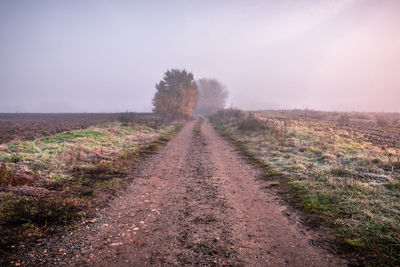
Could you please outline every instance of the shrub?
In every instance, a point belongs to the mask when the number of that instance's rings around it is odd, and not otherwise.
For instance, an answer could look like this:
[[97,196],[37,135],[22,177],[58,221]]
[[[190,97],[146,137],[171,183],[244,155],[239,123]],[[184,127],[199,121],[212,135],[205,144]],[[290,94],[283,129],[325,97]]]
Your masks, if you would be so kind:
[[119,113],[117,120],[122,123],[126,125],[129,124],[127,123],[135,122],[135,115],[134,117],[133,113],[126,112],[124,113]]
[[387,127],[389,123],[388,119],[384,116],[376,116],[376,122],[377,126],[382,127]]
[[267,122],[256,117],[253,113],[249,113],[247,116],[238,121],[238,129],[242,131],[257,131],[264,130],[268,128]]
[[235,108],[231,108],[227,109],[221,110],[216,113],[210,117],[211,121],[216,122],[220,121],[221,122],[231,122],[244,117],[246,116],[245,112],[242,111],[242,110]]
[[2,185],[9,184],[11,179],[11,175],[9,167],[7,163],[5,163],[0,165],[0,185]]
[[341,114],[338,119],[339,125],[343,126],[348,125],[350,118],[348,114]]

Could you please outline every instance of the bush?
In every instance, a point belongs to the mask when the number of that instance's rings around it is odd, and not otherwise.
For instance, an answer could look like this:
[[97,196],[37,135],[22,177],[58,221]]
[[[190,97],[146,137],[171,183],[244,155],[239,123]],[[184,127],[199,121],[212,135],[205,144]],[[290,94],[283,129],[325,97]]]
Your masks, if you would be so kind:
[[269,128],[268,125],[267,121],[262,120],[256,117],[253,113],[249,113],[247,116],[238,121],[238,129],[242,131],[257,131],[264,130]]
[[376,116],[376,122],[377,126],[382,127],[387,127],[389,123],[388,119],[384,116]]
[[4,185],[12,183],[11,182],[11,175],[9,167],[7,163],[3,163],[5,164],[0,164],[0,185]]
[[350,120],[350,118],[348,114],[341,114],[338,119],[339,125],[343,126],[347,126]]
[[231,122],[237,119],[243,118],[247,115],[242,110],[235,108],[231,108],[227,109],[221,110],[216,113],[210,117],[210,120],[214,122],[219,122],[217,121],[224,122]]
[[127,125],[129,123],[133,121],[134,121],[134,117],[135,117],[133,113],[126,112],[124,113],[119,113],[118,117],[117,118],[118,121],[122,123]]

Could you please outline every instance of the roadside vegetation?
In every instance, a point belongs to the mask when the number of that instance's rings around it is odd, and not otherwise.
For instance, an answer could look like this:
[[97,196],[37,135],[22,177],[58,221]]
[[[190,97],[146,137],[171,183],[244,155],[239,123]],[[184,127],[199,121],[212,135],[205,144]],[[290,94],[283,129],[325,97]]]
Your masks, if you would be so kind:
[[74,219],[89,214],[94,208],[102,205],[120,189],[129,179],[128,171],[133,168],[140,158],[155,152],[168,141],[180,129],[180,124],[171,122],[167,124],[154,116],[136,116],[128,113],[121,115],[118,121],[92,126],[86,129],[70,131],[44,137],[31,141],[14,141],[0,145],[0,251],[4,251],[23,239],[38,238],[49,232],[53,232],[61,228],[74,229]]
[[336,241],[358,254],[360,260],[381,264],[400,265],[400,133],[398,114],[328,113],[311,111],[247,112],[235,109],[228,109],[217,113],[211,117],[214,126],[256,164],[265,168],[267,177],[273,187],[287,186],[295,197],[295,205],[319,218],[321,222],[333,228],[336,234]]

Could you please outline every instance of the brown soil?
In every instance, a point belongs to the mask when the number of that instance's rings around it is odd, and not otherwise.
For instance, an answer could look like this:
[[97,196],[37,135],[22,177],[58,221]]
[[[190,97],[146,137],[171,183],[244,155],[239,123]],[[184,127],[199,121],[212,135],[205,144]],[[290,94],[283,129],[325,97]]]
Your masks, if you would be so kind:
[[40,240],[36,246],[27,248],[27,255],[14,262],[23,265],[57,265],[132,266],[191,265],[218,266],[222,265],[241,266],[346,266],[345,262],[319,246],[313,233],[305,230],[294,213],[284,206],[279,196],[270,189],[265,189],[265,183],[258,178],[262,176],[261,171],[251,166],[235,152],[233,148],[218,135],[207,121],[203,122],[200,133],[193,130],[197,121],[190,121],[167,146],[132,173],[135,179],[124,194],[114,199],[108,208],[100,209],[95,219],[82,222],[77,229],[61,236]]

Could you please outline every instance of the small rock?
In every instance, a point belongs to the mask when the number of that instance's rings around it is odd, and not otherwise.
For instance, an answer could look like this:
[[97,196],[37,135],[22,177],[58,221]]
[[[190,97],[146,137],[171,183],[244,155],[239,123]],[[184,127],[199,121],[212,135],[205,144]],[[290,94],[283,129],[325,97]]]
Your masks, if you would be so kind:
[[111,243],[110,246],[119,246],[123,244],[122,242],[119,242],[115,243]]

